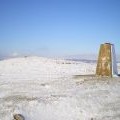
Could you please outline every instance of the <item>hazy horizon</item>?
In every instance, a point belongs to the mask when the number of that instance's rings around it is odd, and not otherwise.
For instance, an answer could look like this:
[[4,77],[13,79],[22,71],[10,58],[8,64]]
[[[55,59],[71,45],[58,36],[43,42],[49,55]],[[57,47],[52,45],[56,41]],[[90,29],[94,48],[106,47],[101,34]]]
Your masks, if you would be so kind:
[[[96,62],[98,58],[98,54],[81,54],[77,55],[79,54],[75,55],[60,55],[62,56],[58,55],[60,56],[53,55],[55,56],[52,56],[48,55],[50,56],[42,55],[19,55],[15,54],[17,55],[11,55],[13,56],[8,55],[10,56],[0,55],[0,60],[8,59],[13,58],[17,58],[26,57],[24,58],[29,57],[34,57],[32,56],[37,57],[43,57],[47,58],[60,59],[64,59],[78,61],[82,61],[80,60],[85,61],[87,60],[92,62]],[[120,53],[119,55],[117,54],[116,56],[117,62],[120,62]]]

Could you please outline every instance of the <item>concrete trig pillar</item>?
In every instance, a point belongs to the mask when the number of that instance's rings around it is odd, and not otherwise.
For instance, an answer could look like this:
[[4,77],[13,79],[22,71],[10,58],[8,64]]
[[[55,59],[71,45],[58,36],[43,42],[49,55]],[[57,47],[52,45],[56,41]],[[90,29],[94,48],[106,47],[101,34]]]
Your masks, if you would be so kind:
[[96,71],[96,75],[101,76],[106,76],[111,77],[115,75],[118,75],[117,66],[116,57],[114,45],[109,43],[104,43],[106,44],[101,44],[99,52],[98,60],[97,65]]

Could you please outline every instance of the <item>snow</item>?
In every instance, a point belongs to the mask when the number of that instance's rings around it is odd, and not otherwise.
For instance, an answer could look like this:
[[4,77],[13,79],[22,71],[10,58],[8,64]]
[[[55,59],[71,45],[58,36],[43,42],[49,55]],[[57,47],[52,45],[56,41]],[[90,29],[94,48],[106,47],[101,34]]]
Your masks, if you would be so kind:
[[[74,75],[80,75],[93,74],[95,73],[96,63],[88,63],[71,61],[62,59],[51,59],[39,57],[27,57],[23,58],[17,58],[0,61],[0,116],[0,120],[13,120],[13,114],[18,113],[22,114],[25,118],[25,120],[93,120],[120,120],[120,77],[112,78],[101,78],[101,79],[86,77],[75,78]],[[120,74],[120,64],[118,64],[118,71]]]

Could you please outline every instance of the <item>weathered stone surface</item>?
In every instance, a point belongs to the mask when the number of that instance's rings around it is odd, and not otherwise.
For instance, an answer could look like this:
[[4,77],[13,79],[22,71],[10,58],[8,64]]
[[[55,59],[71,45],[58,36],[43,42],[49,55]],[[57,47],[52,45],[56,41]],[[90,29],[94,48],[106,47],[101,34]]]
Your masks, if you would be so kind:
[[24,116],[20,114],[15,114],[13,115],[14,119],[15,120],[25,120]]
[[98,61],[97,65],[96,72],[97,75],[106,76],[111,76],[112,78],[112,67],[111,52],[111,47],[112,45],[108,43],[104,43],[106,44],[101,44],[99,54]]

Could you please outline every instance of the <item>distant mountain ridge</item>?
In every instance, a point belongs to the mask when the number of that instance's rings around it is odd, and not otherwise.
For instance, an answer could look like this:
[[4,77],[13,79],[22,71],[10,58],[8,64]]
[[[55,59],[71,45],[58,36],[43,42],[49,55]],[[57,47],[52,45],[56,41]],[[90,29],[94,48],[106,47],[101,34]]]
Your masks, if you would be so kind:
[[[66,59],[78,61],[88,61],[88,60],[92,62],[96,62],[98,58],[98,55],[94,54],[84,54],[80,55],[76,55],[66,56]],[[120,62],[120,55],[116,55],[117,62]]]
[[[98,55],[94,54],[82,54],[78,55],[70,55],[66,56],[62,57],[64,56],[60,57],[55,56],[57,57],[49,57],[45,56],[48,58],[63,58],[68,60],[81,61],[87,62],[94,63],[97,61],[98,57]],[[16,58],[12,56],[13,57],[8,56],[4,56],[0,55],[0,60],[12,58]],[[120,62],[120,55],[116,55],[117,62]],[[25,56],[21,56],[22,57],[27,57]],[[17,56],[17,57],[21,57],[19,56]],[[42,56],[37,56],[40,57]],[[29,57],[29,56],[28,55],[28,57]]]

